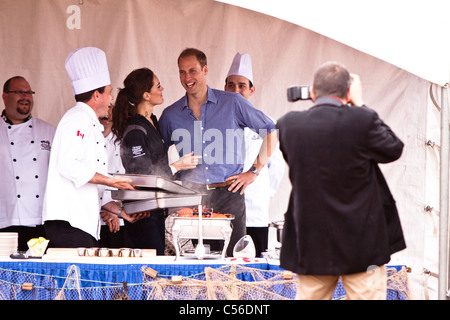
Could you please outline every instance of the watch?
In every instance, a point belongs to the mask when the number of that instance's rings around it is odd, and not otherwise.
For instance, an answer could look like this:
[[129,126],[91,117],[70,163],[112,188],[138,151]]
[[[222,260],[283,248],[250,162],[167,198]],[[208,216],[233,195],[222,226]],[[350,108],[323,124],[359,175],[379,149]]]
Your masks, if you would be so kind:
[[254,166],[253,166],[248,170],[251,172],[257,175],[258,177],[259,173],[258,169]]

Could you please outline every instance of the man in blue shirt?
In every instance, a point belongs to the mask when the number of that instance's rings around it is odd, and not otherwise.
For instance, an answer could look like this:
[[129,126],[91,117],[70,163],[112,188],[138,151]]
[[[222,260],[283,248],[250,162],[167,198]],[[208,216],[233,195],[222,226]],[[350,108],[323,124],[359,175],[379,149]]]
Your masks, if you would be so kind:
[[[202,200],[202,204],[216,212],[234,214],[233,230],[227,250],[227,255],[232,256],[234,244],[246,234],[246,225],[244,191],[246,187],[254,181],[268,160],[278,141],[274,122],[263,113],[255,108],[244,98],[240,94],[211,89],[206,82],[208,71],[206,55],[198,49],[188,48],[181,53],[178,59],[180,82],[186,91],[186,95],[164,110],[160,119],[160,127],[167,146],[175,144],[180,157],[193,151],[195,155],[201,155],[202,159],[195,169],[187,170],[180,173],[183,184],[206,194]],[[245,154],[243,135],[245,126],[255,130],[264,140],[259,154],[250,170],[243,172]]]

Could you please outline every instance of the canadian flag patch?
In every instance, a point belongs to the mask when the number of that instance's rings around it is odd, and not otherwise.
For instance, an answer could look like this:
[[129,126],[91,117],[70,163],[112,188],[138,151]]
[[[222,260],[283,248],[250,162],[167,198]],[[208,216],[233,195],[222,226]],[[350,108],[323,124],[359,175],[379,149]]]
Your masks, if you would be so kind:
[[77,136],[81,136],[82,140],[84,138],[84,134],[82,133],[78,130],[77,132]]

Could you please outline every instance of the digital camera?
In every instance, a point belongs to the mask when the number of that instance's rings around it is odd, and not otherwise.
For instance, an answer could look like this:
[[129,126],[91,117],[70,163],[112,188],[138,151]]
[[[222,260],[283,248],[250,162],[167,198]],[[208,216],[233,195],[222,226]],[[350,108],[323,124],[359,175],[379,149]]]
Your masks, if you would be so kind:
[[287,98],[289,102],[294,102],[300,100],[311,100],[310,90],[310,86],[292,86],[287,89]]

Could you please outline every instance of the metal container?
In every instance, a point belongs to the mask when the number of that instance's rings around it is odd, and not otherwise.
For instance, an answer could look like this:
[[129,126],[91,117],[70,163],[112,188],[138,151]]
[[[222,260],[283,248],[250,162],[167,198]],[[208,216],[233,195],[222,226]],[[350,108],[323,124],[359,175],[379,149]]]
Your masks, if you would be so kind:
[[276,228],[277,232],[277,241],[281,243],[282,241],[282,236],[284,225],[284,221],[274,221],[269,224],[269,227],[273,227]]
[[160,208],[173,208],[189,206],[195,206],[201,204],[201,195],[194,195],[190,196],[182,195],[172,195],[172,197],[164,197],[144,200],[124,202],[122,203],[126,213],[130,214],[152,210]]
[[[216,240],[224,240],[224,245],[220,258],[225,259],[226,250],[229,244],[232,231],[231,222],[235,217],[231,215],[228,217],[218,218],[206,217],[202,218],[202,235],[203,239]],[[175,216],[172,231],[173,239],[176,252],[176,259],[181,255],[178,243],[178,239],[198,239],[199,235],[199,220],[197,216],[189,217],[179,217]],[[214,257],[214,255],[210,255],[209,257]]]
[[202,194],[183,186],[178,183],[159,176],[134,174],[116,174],[119,176],[132,179],[131,184],[138,190],[111,190],[111,195],[112,199],[122,201],[125,211],[129,214],[165,208],[173,208],[191,206],[196,206],[201,204],[201,198]]
[[188,188],[183,186],[175,181],[169,180],[160,176],[151,175],[131,174],[114,174],[117,176],[133,179],[131,183],[136,189],[150,191],[163,191],[181,194],[196,194],[197,192]]
[[132,190],[111,190],[111,198],[115,200],[129,201],[142,200],[150,199],[154,199],[158,196],[161,196],[165,193],[159,192],[148,191]]

